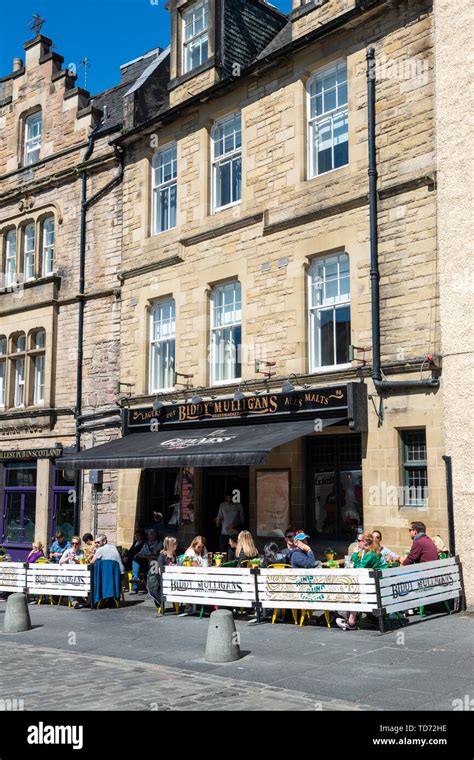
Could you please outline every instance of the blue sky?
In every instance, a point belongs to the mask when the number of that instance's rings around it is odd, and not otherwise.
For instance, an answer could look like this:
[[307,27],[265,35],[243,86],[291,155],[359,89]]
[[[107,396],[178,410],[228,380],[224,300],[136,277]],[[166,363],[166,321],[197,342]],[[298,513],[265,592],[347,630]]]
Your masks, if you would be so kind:
[[[11,73],[13,57],[24,57],[23,43],[35,35],[27,26],[35,13],[39,13],[46,21],[41,32],[53,40],[54,50],[64,57],[64,66],[74,63],[78,69],[78,85],[84,87],[84,67],[79,67],[80,60],[87,57],[91,63],[87,73],[87,89],[94,94],[117,84],[120,78],[119,65],[140,56],[144,52],[158,46],[166,47],[169,41],[169,14],[164,7],[166,0],[15,0],[1,0],[0,49],[0,77]],[[273,4],[286,13],[291,9],[291,0],[273,0]]]

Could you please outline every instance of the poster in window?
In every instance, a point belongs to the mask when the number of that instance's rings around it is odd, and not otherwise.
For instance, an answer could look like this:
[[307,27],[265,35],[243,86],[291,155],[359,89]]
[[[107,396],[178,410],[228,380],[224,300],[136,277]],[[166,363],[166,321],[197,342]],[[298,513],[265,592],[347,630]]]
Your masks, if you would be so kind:
[[261,470],[256,472],[257,509],[257,536],[282,537],[289,524],[290,518],[290,470]]
[[189,525],[194,523],[194,468],[185,468],[187,467],[181,469],[180,474],[181,479],[180,498],[180,525]]
[[316,530],[319,533],[324,533],[329,534],[336,533],[336,497],[335,474],[334,472],[316,472],[314,475],[315,516]]

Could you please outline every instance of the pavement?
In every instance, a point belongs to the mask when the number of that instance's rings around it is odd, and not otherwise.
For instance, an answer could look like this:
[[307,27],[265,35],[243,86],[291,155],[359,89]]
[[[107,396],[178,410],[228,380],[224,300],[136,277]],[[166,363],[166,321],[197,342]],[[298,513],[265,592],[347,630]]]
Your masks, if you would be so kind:
[[[240,636],[241,660],[220,665],[206,662],[204,656],[209,618],[179,617],[172,612],[158,617],[153,606],[139,597],[129,597],[126,608],[97,610],[29,605],[33,629],[19,634],[0,634],[0,668],[3,699],[22,700],[23,710],[226,710],[286,710],[323,711],[358,710],[452,711],[460,699],[463,704],[474,696],[474,682],[472,665],[473,617],[467,614],[429,616],[421,622],[414,617],[408,626],[383,635],[374,630],[346,631],[309,624],[301,627],[288,622],[250,626],[245,619],[236,619],[236,629]],[[61,700],[43,686],[60,672]],[[0,632],[6,602],[0,601]],[[105,689],[90,688],[99,678]]]

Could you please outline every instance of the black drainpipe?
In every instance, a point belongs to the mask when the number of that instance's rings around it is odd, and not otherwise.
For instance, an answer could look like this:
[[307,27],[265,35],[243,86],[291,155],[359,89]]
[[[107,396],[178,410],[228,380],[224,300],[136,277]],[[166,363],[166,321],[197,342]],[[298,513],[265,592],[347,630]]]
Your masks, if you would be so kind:
[[[76,379],[75,435],[75,450],[79,453],[81,446],[82,397],[83,363],[83,346],[85,297],[85,269],[86,247],[86,217],[88,208],[100,197],[117,184],[121,182],[123,177],[123,151],[113,146],[116,157],[119,162],[119,169],[117,175],[100,190],[87,200],[87,168],[83,166],[79,170],[81,174],[81,196],[80,229],[79,289],[78,336]],[[76,469],[75,484],[75,495],[74,528],[76,533],[79,529],[79,511],[78,506],[81,502],[81,482],[80,471]],[[89,135],[88,144],[83,157],[83,164],[88,161],[93,151],[97,132],[103,125],[101,121]]]
[[378,226],[377,203],[377,173],[375,128],[376,124],[375,111],[375,51],[374,47],[369,47],[366,54],[367,66],[368,94],[368,152],[369,166],[368,170],[369,182],[370,241],[370,265],[372,328],[372,351],[373,355],[372,372],[372,379],[376,389],[380,394],[395,391],[414,388],[420,389],[424,388],[431,389],[439,387],[439,378],[432,376],[431,378],[407,381],[382,381],[380,350],[380,315],[379,282],[380,278],[378,260]]
[[445,463],[446,471],[447,504],[448,522],[449,549],[451,556],[455,556],[456,553],[455,548],[455,536],[454,519],[453,496],[452,471],[452,457],[444,454],[442,457]]

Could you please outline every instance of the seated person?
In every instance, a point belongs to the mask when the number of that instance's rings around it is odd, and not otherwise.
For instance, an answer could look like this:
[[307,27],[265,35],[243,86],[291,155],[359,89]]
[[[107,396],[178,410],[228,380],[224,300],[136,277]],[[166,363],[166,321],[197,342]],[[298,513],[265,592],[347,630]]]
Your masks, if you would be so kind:
[[148,592],[152,597],[157,608],[161,606],[161,569],[166,566],[176,565],[177,538],[168,536],[164,538],[163,548],[159,554],[156,562],[152,562],[147,576],[147,586]]
[[[64,552],[59,563],[61,565],[67,564],[69,565],[80,564],[85,557],[84,552],[81,548],[81,540],[79,536],[73,536],[71,540],[71,547]],[[83,601],[77,600],[74,596],[69,596],[70,600],[73,604],[73,608],[76,609],[84,605]]]
[[413,543],[409,554],[400,558],[401,562],[404,566],[412,564],[434,561],[439,559],[438,551],[434,543],[426,534],[426,526],[423,522],[413,521],[409,529],[410,535]]
[[55,540],[51,545],[49,553],[50,559],[55,563],[59,563],[60,559],[65,551],[71,547],[70,542],[65,540],[63,533],[59,530],[55,535]]
[[192,566],[199,566],[208,567],[208,552],[205,543],[206,539],[202,536],[196,536],[192,541],[185,553],[185,558],[192,558]]
[[258,551],[254,543],[251,533],[246,530],[239,532],[236,550],[236,557],[238,561],[238,566],[241,567],[246,565],[245,561],[259,556]]
[[301,568],[310,569],[318,567],[321,567],[321,562],[317,562],[307,540],[310,536],[303,531],[299,531],[294,537],[294,548],[288,553],[288,560],[293,568]]
[[124,568],[121,556],[116,546],[109,543],[106,534],[98,534],[95,540],[96,550],[90,564],[95,564],[98,560],[104,559],[117,561],[119,565],[121,574],[124,574]]
[[34,541],[32,544],[32,549],[28,555],[26,559],[26,563],[35,563],[39,559],[44,557],[43,545],[41,541]]
[[[359,538],[359,550],[352,555],[352,560],[354,568],[364,568],[381,569],[386,568],[386,564],[382,556],[380,542],[370,533],[363,533]],[[350,611],[347,621],[343,618],[336,618],[336,624],[344,630],[357,630],[357,611]]]
[[138,593],[138,587],[140,580],[140,574],[141,574],[146,576],[149,568],[147,559],[138,556],[145,545],[147,536],[144,530],[139,529],[135,531],[134,542],[129,550],[128,550],[124,564],[127,570],[132,570],[131,593]]
[[372,533],[373,538],[380,544],[382,557],[387,562],[394,562],[398,561],[399,557],[397,554],[390,550],[386,547],[382,546],[381,541],[382,543],[382,533],[378,530],[374,530]]
[[228,549],[228,561],[234,561],[236,558],[236,551],[238,540],[238,533],[232,533],[229,537],[228,544],[229,548]]
[[265,544],[263,552],[263,558],[261,566],[264,568],[274,564],[286,564],[286,553],[283,553],[279,548],[277,544],[273,542],[268,542],[270,543]]
[[150,529],[147,533],[147,539],[141,549],[135,556],[135,558],[149,561],[156,560],[163,546],[156,531]]
[[81,540],[79,536],[73,536],[71,542],[71,547],[64,552],[61,558],[59,563],[60,565],[67,564],[80,564],[82,559],[84,559],[84,552],[81,548]]
[[95,552],[96,547],[94,541],[93,535],[90,533],[85,533],[82,538],[84,554],[89,563]]
[[356,539],[349,546],[347,550],[347,555],[351,557],[352,557],[353,553],[358,551],[359,547],[359,540],[363,534],[363,528],[360,527],[357,531]]

